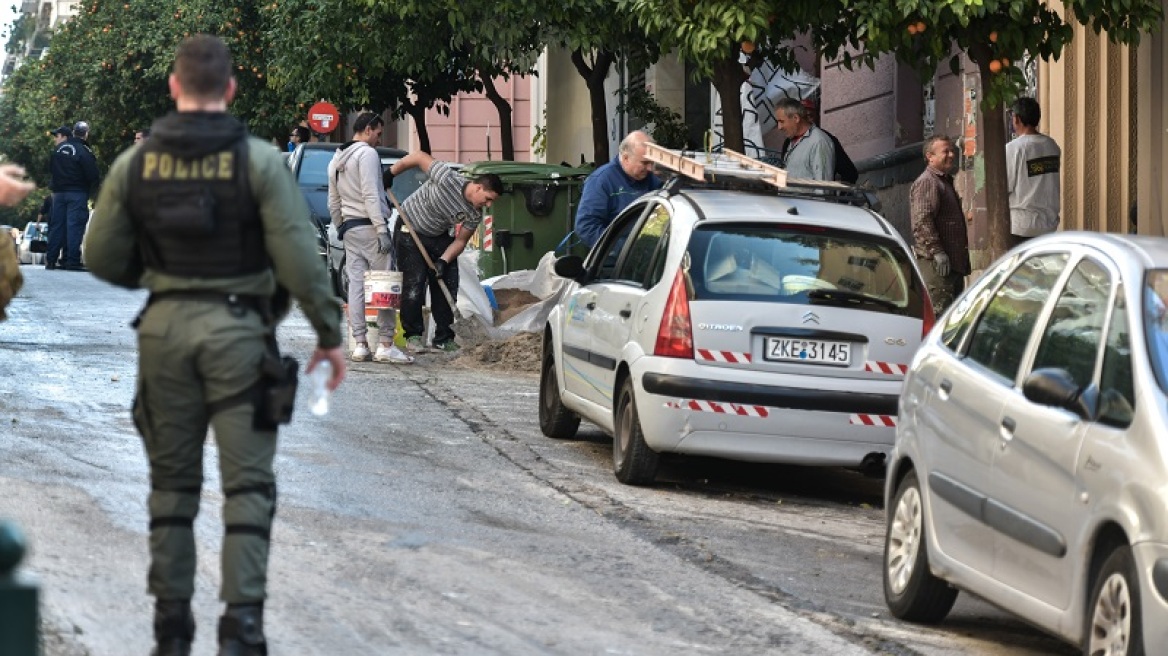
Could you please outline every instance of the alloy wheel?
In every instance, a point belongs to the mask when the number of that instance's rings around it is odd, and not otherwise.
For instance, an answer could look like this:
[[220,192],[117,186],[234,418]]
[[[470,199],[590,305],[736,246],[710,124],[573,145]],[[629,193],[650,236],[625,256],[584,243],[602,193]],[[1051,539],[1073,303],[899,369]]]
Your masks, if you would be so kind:
[[887,556],[885,565],[888,570],[889,585],[894,593],[899,594],[903,593],[911,580],[922,538],[922,506],[919,490],[915,487],[911,487],[902,494],[895,509],[895,513],[889,527]]
[[1092,656],[1127,656],[1131,633],[1132,613],[1131,593],[1126,579],[1121,573],[1112,573],[1104,582],[1096,600],[1091,622],[1088,654]]

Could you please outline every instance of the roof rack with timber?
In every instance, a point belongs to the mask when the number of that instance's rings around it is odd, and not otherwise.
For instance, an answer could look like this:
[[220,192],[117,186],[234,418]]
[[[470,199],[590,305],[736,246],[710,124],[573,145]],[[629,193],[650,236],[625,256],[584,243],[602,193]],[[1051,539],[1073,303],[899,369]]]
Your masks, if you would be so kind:
[[687,179],[708,186],[757,189],[759,185],[765,185],[784,192],[788,195],[805,195],[823,200],[837,200],[853,204],[861,204],[877,209],[879,204],[874,195],[865,190],[843,182],[814,180],[789,177],[786,170],[760,161],[729,149],[723,149],[719,152],[703,152],[672,150],[648,142],[645,146],[645,158],[677,174],[667,185],[667,190],[675,189]]

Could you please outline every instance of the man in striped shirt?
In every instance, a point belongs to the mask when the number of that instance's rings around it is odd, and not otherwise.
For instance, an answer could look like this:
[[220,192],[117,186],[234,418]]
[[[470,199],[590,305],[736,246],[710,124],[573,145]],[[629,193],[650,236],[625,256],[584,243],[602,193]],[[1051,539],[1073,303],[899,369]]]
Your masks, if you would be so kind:
[[[428,153],[416,151],[396,162],[387,171],[383,184],[388,190],[394,176],[418,166],[430,177],[401,207],[407,221],[397,221],[394,238],[398,265],[403,274],[403,288],[399,314],[408,350],[415,353],[426,352],[422,310],[428,286],[430,291],[431,313],[435,323],[433,346],[438,351],[452,352],[458,349],[452,327],[455,309],[449,306],[437,282],[441,278],[456,301],[459,282],[457,259],[482,220],[481,209],[488,206],[504,191],[501,179],[496,174],[486,174],[467,180],[447,164],[432,158]],[[411,227],[435,265],[436,271],[430,271],[410,232]]]

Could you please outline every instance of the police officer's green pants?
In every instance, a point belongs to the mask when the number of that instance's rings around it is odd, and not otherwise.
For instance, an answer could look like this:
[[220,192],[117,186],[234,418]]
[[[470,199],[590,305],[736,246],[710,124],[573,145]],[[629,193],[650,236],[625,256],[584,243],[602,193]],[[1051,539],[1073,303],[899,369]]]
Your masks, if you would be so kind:
[[264,600],[271,524],[275,508],[275,485],[272,467],[276,446],[276,432],[253,428],[254,405],[248,392],[258,382],[265,345],[265,325],[256,311],[239,307],[229,308],[225,301],[164,298],[152,304],[142,315],[139,327],[139,374],[134,411],[135,424],[142,435],[150,466],[151,488],[149,499],[151,564],[148,577],[149,592],[159,600],[186,600],[193,597],[196,559],[193,523],[198,512],[203,475],[203,447],[210,424],[216,439],[224,498],[223,517],[226,526],[221,553],[222,584],[220,598],[229,603],[255,602]]

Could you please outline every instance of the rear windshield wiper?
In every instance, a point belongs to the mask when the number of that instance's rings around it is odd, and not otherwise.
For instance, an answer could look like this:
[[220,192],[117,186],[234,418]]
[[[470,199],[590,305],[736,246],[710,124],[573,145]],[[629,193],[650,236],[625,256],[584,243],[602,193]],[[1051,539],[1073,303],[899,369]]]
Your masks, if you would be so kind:
[[810,300],[821,303],[831,303],[839,305],[864,304],[873,304],[897,311],[904,311],[903,307],[891,301],[884,299],[850,291],[835,289],[836,290],[814,289],[809,291],[807,295]]

